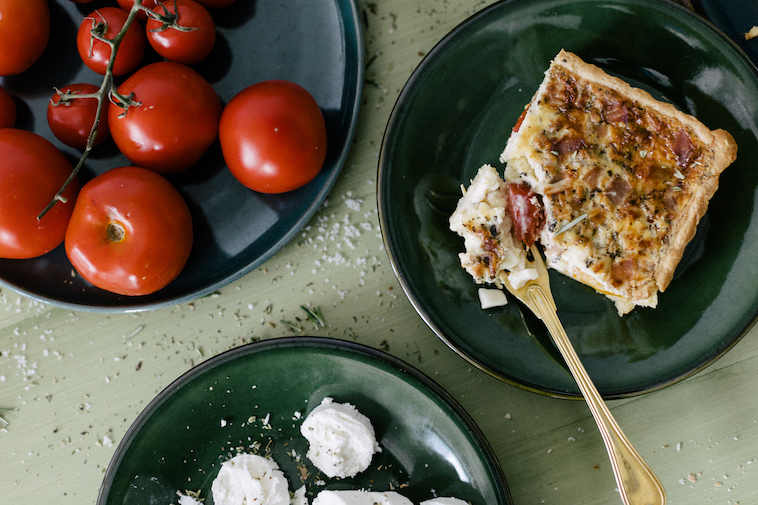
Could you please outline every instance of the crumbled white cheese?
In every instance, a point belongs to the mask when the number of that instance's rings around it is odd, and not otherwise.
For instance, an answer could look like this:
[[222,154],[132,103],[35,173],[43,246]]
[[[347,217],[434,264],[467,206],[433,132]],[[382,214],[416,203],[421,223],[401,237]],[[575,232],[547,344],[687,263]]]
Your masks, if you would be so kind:
[[309,449],[306,455],[315,466],[329,477],[352,477],[368,468],[374,453],[382,452],[376,440],[374,430],[369,419],[358,411],[353,405],[334,403],[332,398],[327,397],[314,410],[310,412],[301,426],[301,433],[309,441]]
[[177,493],[179,496],[178,505],[203,505],[202,501],[199,500],[193,496],[185,495],[181,493]]
[[506,305],[508,302],[505,294],[502,290],[498,289],[479,288],[478,292],[481,308],[486,310],[492,308]]
[[409,499],[398,493],[393,491],[381,492],[376,492],[360,490],[322,490],[313,501],[311,505],[413,505]]
[[287,479],[273,460],[261,456],[242,453],[223,463],[220,470],[211,487],[212,496],[214,505],[236,505],[245,504],[268,505],[289,505],[290,497]]
[[514,289],[518,289],[524,286],[528,281],[532,280],[537,279],[539,275],[537,270],[533,268],[525,268],[521,270],[514,271],[508,274],[508,280],[511,285]]
[[306,490],[305,486],[301,486],[298,490],[291,494],[290,505],[308,505],[308,500],[305,494]]
[[468,505],[468,502],[457,498],[451,497],[438,497],[432,499],[420,502],[420,505]]

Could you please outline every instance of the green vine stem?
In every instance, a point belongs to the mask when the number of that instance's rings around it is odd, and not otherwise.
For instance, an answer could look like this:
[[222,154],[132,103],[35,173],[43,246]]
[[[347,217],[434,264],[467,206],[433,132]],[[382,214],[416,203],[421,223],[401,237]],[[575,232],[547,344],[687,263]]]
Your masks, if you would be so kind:
[[[161,2],[157,2],[164,10],[166,15],[159,14],[144,6],[141,0],[134,0],[134,3],[121,30],[113,39],[107,39],[100,32],[100,27],[92,26],[91,37],[109,45],[111,49],[111,53],[101,86],[96,93],[86,94],[67,93],[56,90],[59,95],[59,99],[56,105],[78,98],[93,98],[97,99],[96,117],[82,154],[69,176],[50,202],[37,216],[38,221],[59,202],[66,203],[66,198],[62,195],[77,175],[87,159],[94,145],[104,108],[104,101],[107,97],[111,103],[125,109],[124,115],[129,107],[139,107],[141,103],[133,100],[133,94],[122,96],[114,89],[112,72],[118,49],[127,31],[140,11],[144,11],[150,18],[160,21],[162,25],[161,29],[171,28],[183,31],[190,31],[196,28],[183,27],[178,24],[178,14],[171,14]],[[177,13],[176,0],[174,0],[174,11]]]

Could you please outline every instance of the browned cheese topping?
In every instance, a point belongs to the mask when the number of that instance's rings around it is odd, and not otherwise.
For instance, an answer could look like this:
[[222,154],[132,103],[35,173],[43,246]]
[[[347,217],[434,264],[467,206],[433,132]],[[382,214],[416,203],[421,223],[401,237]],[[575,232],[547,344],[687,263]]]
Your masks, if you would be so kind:
[[646,290],[648,284],[651,296],[655,291],[654,283],[650,285],[657,256],[665,252],[673,217],[692,197],[692,186],[698,179],[711,176],[703,168],[706,158],[713,155],[696,136],[677,120],[663,117],[614,91],[572,74],[563,67],[554,66],[550,86],[538,106],[546,113],[540,115],[544,129],[533,138],[533,146],[539,153],[550,176],[546,191],[555,219],[545,224],[550,231],[557,232],[561,226],[585,214],[585,218],[555,238],[555,242],[586,248],[587,267],[598,273],[608,272],[610,285],[625,291]]

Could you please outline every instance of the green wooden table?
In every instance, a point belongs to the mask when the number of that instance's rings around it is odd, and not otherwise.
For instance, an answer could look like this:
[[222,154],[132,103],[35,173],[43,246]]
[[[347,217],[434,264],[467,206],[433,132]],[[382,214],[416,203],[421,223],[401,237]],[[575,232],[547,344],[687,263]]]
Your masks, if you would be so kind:
[[[399,92],[421,59],[445,33],[490,2],[479,0],[384,0],[377,2],[361,0],[367,63],[364,97],[353,148],[326,204],[295,239],[261,267],[210,296],[192,302],[153,311],[124,314],[74,312],[34,302],[7,289],[0,290],[0,406],[8,427],[0,427],[0,504],[55,503],[59,505],[93,503],[111,457],[130,424],[157,393],[191,367],[223,351],[257,339],[268,339],[299,334],[281,321],[303,320],[301,305],[320,306],[327,326],[306,333],[348,340],[383,349],[419,368],[446,389],[471,414],[497,454],[516,504],[608,505],[620,502],[602,441],[584,402],[560,400],[525,391],[506,384],[476,369],[452,351],[428,329],[401,292],[383,247],[376,210],[376,169],[384,128]],[[650,394],[610,402],[611,409],[630,439],[664,483],[671,504],[750,504],[758,502],[758,330],[753,330],[719,361],[689,379]],[[346,222],[360,229],[360,237],[346,236]]]

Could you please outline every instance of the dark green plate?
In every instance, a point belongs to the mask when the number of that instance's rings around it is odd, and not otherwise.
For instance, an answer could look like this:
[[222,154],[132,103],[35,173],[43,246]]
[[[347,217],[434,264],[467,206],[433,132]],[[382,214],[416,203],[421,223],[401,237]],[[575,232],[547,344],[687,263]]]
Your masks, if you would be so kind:
[[[439,496],[456,496],[475,505],[512,504],[509,491],[495,456],[471,418],[448,394],[423,374],[398,359],[374,349],[341,340],[311,337],[299,337],[268,340],[243,346],[217,356],[190,370],[159,394],[134,422],[118,447],[107,470],[97,505],[146,505],[175,503],[177,490],[199,490],[207,505],[212,505],[210,488],[222,462],[239,450],[272,456],[284,473],[293,492],[304,484],[310,500],[322,489],[350,489],[397,490],[415,503],[431,498],[434,491]],[[299,429],[304,417],[326,397],[352,404],[372,421],[382,452],[375,455],[368,470],[353,478],[329,479],[318,472],[305,457],[308,446]],[[302,455],[299,463],[292,454]]]
[[752,27],[758,25],[758,0],[691,0],[695,10],[719,28],[742,48],[754,63],[758,65],[758,39],[746,40],[744,36]]
[[[279,195],[253,193],[236,181],[225,166],[218,141],[190,170],[168,177],[185,197],[193,217],[195,242],[185,269],[175,281],[154,294],[138,297],[126,297],[103,291],[76,276],[62,246],[39,258],[28,260],[0,260],[0,284],[36,300],[76,310],[108,312],[138,311],[172,305],[207,295],[260,266],[299,232],[321,205],[338,177],[352,143],[363,87],[363,42],[357,6],[354,0],[238,0],[228,7],[212,11],[217,27],[217,42],[211,55],[193,67],[209,80],[225,103],[245,87],[266,79],[286,79],[302,85],[314,96],[325,118],[329,145],[324,167],[314,180],[300,189]],[[75,39],[80,20],[96,8],[115,5],[114,0],[102,0],[78,5],[68,0],[50,0],[52,24],[51,42],[42,57],[25,73],[0,79],[0,83],[15,96],[19,111],[17,127],[33,131],[50,140],[75,163],[81,153],[60,143],[51,133],[46,120],[46,108],[55,86],[84,82],[100,85],[102,78],[84,66],[76,51]],[[94,149],[81,174],[82,183],[111,168],[131,163],[119,153],[112,139]],[[158,59],[149,47],[143,64]]]
[[578,397],[579,391],[542,324],[514,300],[506,307],[485,311],[480,309],[475,283],[459,265],[457,254],[463,250],[463,240],[448,230],[448,219],[460,195],[460,184],[467,185],[482,163],[502,167],[498,160],[515,121],[536,90],[550,61],[562,47],[700,118],[708,127],[728,129],[739,143],[738,159],[721,177],[721,185],[657,310],[640,309],[620,319],[609,300],[576,282],[551,271],[551,282],[561,321],[600,392],[607,398],[628,396],[664,387],[700,370],[727,351],[755,323],[758,307],[758,226],[754,206],[758,192],[758,74],[744,54],[727,37],[694,13],[670,2],[651,0],[513,0],[490,6],[458,26],[425,57],[404,88],[391,115],[384,138],[378,169],[378,206],[383,235],[395,273],[412,304],[434,332],[465,359],[495,376],[526,389],[562,397]]

